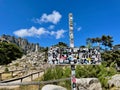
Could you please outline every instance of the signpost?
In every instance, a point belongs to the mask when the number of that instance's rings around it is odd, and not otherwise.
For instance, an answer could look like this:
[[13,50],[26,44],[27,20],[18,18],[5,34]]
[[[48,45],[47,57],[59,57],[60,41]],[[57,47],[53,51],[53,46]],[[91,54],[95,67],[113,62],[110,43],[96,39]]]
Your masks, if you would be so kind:
[[70,63],[71,63],[71,88],[72,90],[76,90],[76,84],[75,71],[74,57],[74,41],[73,28],[73,16],[71,12],[69,15],[69,32],[70,42],[71,54],[73,59],[72,59]]
[[70,43],[70,47],[64,48],[62,48],[54,46],[49,48],[48,53],[48,62],[49,64],[62,65],[71,65],[71,88],[72,90],[76,90],[76,83],[75,70],[75,66],[76,64],[85,65],[83,64],[90,65],[96,65],[101,64],[101,56],[99,48],[96,47],[92,48],[86,48],[88,47],[82,48],[75,48],[74,46],[74,42],[73,27],[73,16],[71,12],[69,15],[69,33]]

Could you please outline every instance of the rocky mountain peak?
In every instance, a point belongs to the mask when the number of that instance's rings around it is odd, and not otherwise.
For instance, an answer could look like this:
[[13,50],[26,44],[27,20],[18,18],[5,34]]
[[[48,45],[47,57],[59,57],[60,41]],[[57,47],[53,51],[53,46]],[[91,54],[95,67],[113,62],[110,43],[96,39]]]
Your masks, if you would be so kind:
[[21,38],[22,37],[17,38],[14,36],[7,35],[3,34],[4,35],[0,36],[0,42],[4,42],[13,43],[19,46],[24,52],[25,53],[34,52],[39,50],[40,48],[39,44],[37,43],[33,44],[35,43],[29,43],[27,39]]

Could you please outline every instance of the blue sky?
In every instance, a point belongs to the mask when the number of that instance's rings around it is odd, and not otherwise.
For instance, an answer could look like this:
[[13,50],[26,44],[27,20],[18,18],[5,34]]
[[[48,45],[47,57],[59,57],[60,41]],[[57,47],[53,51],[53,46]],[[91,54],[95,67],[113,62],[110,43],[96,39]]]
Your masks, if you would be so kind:
[[74,25],[74,38],[75,46],[85,45],[86,39],[86,38],[91,37],[99,37],[103,35],[104,34],[113,36],[114,41],[114,45],[120,43],[120,0],[0,0],[0,35],[4,34],[8,34],[13,36],[26,38],[29,42],[38,43],[42,46],[50,46],[57,43],[62,41],[63,42],[67,43],[69,46],[69,30],[68,19],[68,15],[70,12],[73,13]]

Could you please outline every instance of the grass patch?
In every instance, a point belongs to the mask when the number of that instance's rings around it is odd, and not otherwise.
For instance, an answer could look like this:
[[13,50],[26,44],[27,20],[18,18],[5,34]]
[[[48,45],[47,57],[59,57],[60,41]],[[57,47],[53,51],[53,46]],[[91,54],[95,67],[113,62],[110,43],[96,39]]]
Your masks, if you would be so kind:
[[2,80],[4,80],[12,78],[11,73],[6,73],[2,74]]

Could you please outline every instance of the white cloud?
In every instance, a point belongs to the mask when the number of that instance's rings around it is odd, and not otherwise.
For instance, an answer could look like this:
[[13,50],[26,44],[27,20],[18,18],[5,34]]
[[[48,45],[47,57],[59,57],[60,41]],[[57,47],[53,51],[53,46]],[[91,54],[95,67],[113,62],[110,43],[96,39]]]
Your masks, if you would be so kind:
[[74,26],[75,30],[80,31],[82,30],[82,27],[77,25],[76,21],[75,23],[74,21]]
[[56,39],[58,39],[64,37],[64,35],[63,35],[65,32],[65,30],[61,29],[62,30],[58,30],[56,33]]
[[66,31],[62,29],[60,30],[59,30],[55,32],[56,31],[52,31],[51,30],[50,35],[54,35],[56,38],[57,39],[63,38],[64,36],[64,34]]
[[41,35],[49,33],[46,29],[45,31],[45,28],[42,28],[42,27],[38,29],[34,27],[29,28],[31,29],[21,29],[14,32],[13,32],[16,36],[23,37],[28,37],[37,36],[41,36]]
[[43,23],[52,22],[50,23],[57,24],[59,22],[62,16],[58,11],[53,11],[52,14],[47,15],[45,12],[40,18],[39,20],[38,18],[33,20],[35,23],[41,23],[39,24]]
[[55,26],[54,25],[50,25],[48,28],[48,29],[52,29],[51,30],[55,28]]
[[56,32],[55,31],[51,31],[50,34],[51,35],[56,35]]
[[81,27],[79,27],[78,26],[77,31],[79,31],[83,28]]
[[49,31],[42,27],[37,29],[38,28],[32,27],[29,29],[21,29],[14,32],[13,32],[16,36],[21,37],[40,37],[42,35],[48,35],[55,36],[56,39],[59,39],[64,37],[64,34],[66,31],[62,29],[57,31]]

